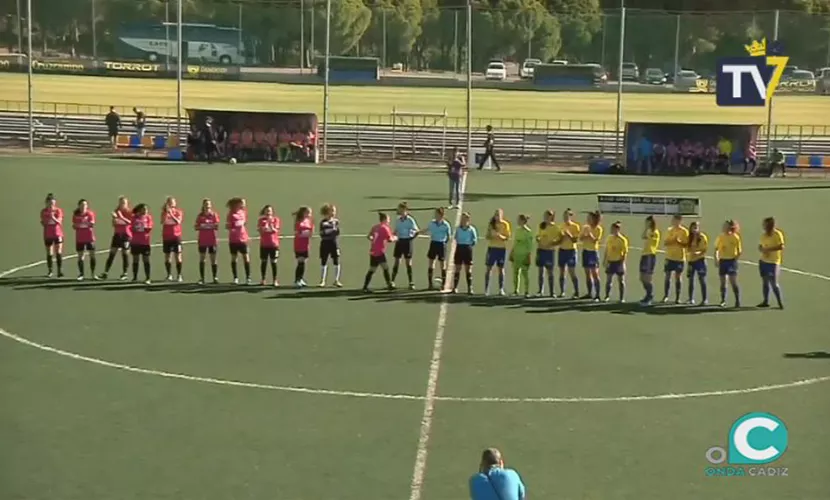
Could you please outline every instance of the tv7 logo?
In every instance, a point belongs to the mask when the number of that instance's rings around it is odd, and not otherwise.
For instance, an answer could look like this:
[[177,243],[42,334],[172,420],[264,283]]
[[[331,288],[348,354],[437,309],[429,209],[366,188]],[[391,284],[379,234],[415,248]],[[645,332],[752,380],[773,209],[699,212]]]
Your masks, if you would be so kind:
[[762,107],[766,105],[768,98],[772,97],[779,84],[789,58],[785,56],[750,56],[746,57],[727,58],[718,61],[716,101],[719,106],[729,106]]

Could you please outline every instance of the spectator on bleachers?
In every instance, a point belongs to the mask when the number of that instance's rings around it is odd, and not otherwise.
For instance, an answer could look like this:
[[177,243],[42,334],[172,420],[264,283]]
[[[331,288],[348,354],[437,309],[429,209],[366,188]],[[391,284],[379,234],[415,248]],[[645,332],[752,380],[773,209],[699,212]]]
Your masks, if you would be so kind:
[[108,134],[111,146],[114,150],[117,145],[117,139],[119,131],[121,127],[121,122],[120,115],[116,112],[114,107],[110,105],[110,109],[108,113],[105,118],[105,122],[108,130]]
[[144,112],[136,107],[134,107],[133,111],[135,114],[135,127],[136,135],[141,139],[143,139],[145,133],[146,127],[146,116]]
[[785,159],[784,155],[778,148],[774,148],[770,160],[770,174],[774,177],[777,171],[780,171],[782,177],[786,177],[786,172]]
[[728,173],[731,162],[731,158],[733,150],[733,146],[732,142],[728,139],[721,137],[718,142],[718,149],[719,153],[718,160],[719,166],[721,170]]

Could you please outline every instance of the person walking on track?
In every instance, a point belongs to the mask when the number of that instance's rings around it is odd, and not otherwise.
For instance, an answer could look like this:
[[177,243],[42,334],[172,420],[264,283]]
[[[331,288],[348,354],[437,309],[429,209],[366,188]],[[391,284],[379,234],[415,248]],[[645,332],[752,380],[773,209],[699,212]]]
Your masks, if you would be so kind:
[[482,170],[488,159],[490,160],[497,171],[501,170],[499,163],[495,156],[494,149],[494,144],[495,140],[493,130],[491,125],[486,125],[486,131],[487,135],[484,144],[485,151],[478,163],[478,170]]

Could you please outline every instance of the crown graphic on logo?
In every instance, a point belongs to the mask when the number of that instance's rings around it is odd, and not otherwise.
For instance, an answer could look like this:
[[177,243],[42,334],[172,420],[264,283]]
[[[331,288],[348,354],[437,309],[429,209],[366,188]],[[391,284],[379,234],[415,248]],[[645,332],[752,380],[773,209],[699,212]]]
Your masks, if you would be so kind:
[[745,48],[749,55],[754,57],[757,56],[766,56],[766,37],[760,41],[754,40],[751,45],[745,45]]

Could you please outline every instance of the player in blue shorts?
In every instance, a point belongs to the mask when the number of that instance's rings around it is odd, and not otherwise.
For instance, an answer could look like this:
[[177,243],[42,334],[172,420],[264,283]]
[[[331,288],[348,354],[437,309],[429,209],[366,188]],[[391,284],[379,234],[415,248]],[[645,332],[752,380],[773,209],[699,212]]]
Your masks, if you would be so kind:
[[576,255],[581,228],[579,224],[573,220],[573,212],[569,207],[564,214],[563,222],[560,227],[561,236],[557,258],[557,262],[559,269],[559,277],[560,297],[565,298],[565,271],[567,270],[572,282],[573,288],[573,299],[579,298],[579,282],[576,273],[577,255]]
[[[587,224],[581,228],[580,237],[580,242],[582,246],[582,263],[585,273],[587,292],[583,299],[592,299],[596,302],[600,302],[600,259],[599,252],[603,234],[603,229],[600,224],[601,220],[601,216],[599,211],[589,213]],[[595,294],[591,295],[593,287]]]
[[546,210],[543,215],[543,219],[539,226],[536,237],[537,244],[536,259],[536,265],[538,269],[538,296],[542,296],[544,292],[545,276],[547,273],[548,291],[551,297],[555,297],[554,280],[554,259],[555,249],[561,238],[561,234],[560,229],[555,222],[555,213],[551,210]]
[[639,266],[640,280],[645,291],[645,295],[641,302],[642,305],[650,305],[654,298],[653,291],[653,276],[656,265],[656,258],[660,242],[660,232],[657,226],[655,218],[651,215],[645,218],[645,228],[641,237],[643,241],[643,251],[641,255]]
[[674,277],[675,287],[675,303],[679,305],[682,285],[682,273],[685,266],[689,232],[682,224],[682,215],[674,215],[672,218],[672,225],[668,228],[664,241],[666,256],[664,267],[665,278],[664,279],[664,296],[662,302],[666,304],[669,300],[669,294],[672,277]]
[[605,302],[609,301],[614,276],[616,276],[618,281],[620,302],[625,303],[625,291],[626,287],[625,280],[626,267],[625,262],[627,256],[629,252],[629,244],[628,240],[621,232],[621,223],[618,220],[611,225],[611,235],[606,239],[605,252],[603,261],[606,272]]
[[486,269],[485,280],[485,295],[489,295],[489,286],[491,273],[494,266],[498,268],[499,282],[499,295],[503,296],[506,295],[504,288],[505,273],[504,268],[507,255],[507,243],[510,239],[512,235],[512,231],[510,223],[504,217],[504,213],[502,209],[497,209],[493,216],[489,221],[486,235],[486,239],[488,243],[485,262]]
[[740,308],[740,290],[737,279],[738,275],[738,261],[742,254],[742,243],[739,231],[740,231],[738,223],[733,220],[727,220],[723,226],[723,231],[717,238],[715,244],[715,256],[719,270],[721,299],[720,304],[722,308],[726,306],[727,289],[726,284],[728,279],[735,297],[735,307]]
[[699,280],[701,291],[701,305],[707,305],[708,299],[706,277],[707,273],[706,258],[709,241],[708,236],[700,230],[700,223],[696,221],[690,224],[689,229],[688,254],[688,270],[687,274],[688,284],[688,304],[695,305],[694,295],[695,281],[695,276]]
[[768,217],[763,220],[763,232],[760,238],[758,249],[761,254],[759,261],[759,270],[762,281],[762,289],[763,301],[757,306],[764,308],[769,307],[769,293],[772,289],[780,309],[784,309],[781,290],[778,281],[778,276],[785,244],[785,240],[783,232],[776,227],[776,223],[774,217]]

